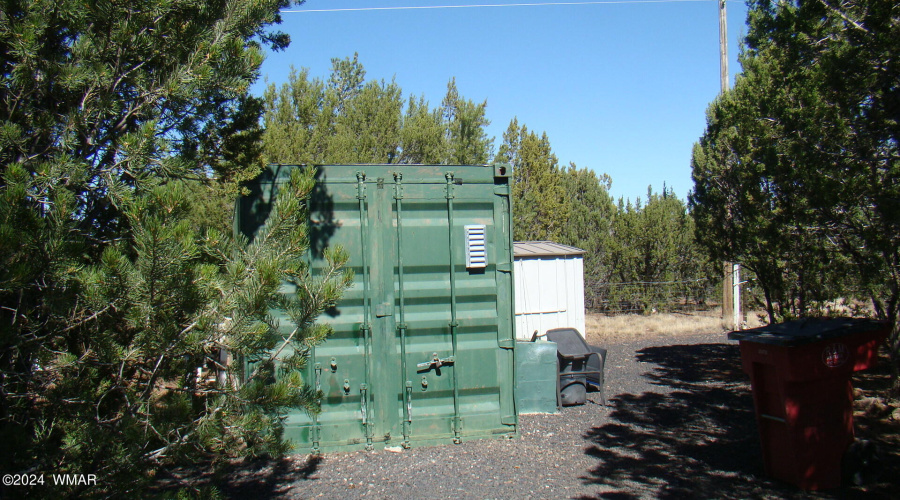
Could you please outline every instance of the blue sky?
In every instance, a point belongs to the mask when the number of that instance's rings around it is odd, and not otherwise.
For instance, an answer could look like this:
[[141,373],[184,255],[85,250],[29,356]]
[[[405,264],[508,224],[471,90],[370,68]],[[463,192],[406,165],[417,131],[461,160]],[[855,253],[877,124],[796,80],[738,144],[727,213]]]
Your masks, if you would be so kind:
[[[719,92],[718,13],[716,0],[620,3],[599,4],[322,12],[285,12],[280,30],[290,34],[292,43],[286,51],[269,54],[261,69],[262,77],[253,90],[260,95],[266,83],[284,83],[291,66],[309,68],[311,76],[328,77],[332,57],[345,58],[357,52],[369,79],[395,79],[406,95],[424,95],[433,108],[439,105],[450,77],[455,77],[461,95],[476,102],[487,101],[488,133],[495,137],[495,151],[513,116],[537,133],[546,132],[562,166],[571,162],[611,176],[613,197],[644,198],[649,184],[658,192],[664,183],[683,199],[692,187],[690,176],[690,149],[704,131],[706,108]],[[310,0],[293,11],[408,6],[483,5],[564,2],[568,0]],[[728,2],[729,67],[732,78],[737,70],[738,39],[746,33],[746,5],[740,1]]]

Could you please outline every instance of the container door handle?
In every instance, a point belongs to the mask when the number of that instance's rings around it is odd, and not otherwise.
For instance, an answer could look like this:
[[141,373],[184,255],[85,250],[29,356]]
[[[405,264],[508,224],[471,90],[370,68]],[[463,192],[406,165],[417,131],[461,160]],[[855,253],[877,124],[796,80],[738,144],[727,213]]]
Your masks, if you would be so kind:
[[433,358],[429,361],[417,364],[417,368],[419,372],[426,371],[433,369],[438,369],[442,366],[447,365],[453,365],[455,362],[454,356],[450,356],[446,358],[439,358],[438,353],[433,353]]

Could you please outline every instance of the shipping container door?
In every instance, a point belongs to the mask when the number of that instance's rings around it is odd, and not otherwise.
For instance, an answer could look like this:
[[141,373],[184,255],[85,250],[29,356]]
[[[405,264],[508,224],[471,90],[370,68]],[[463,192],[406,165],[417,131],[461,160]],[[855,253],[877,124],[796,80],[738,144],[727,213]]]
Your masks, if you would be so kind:
[[512,382],[511,267],[509,232],[505,227],[509,208],[505,189],[495,195],[491,176],[477,184],[460,182],[451,173],[434,167],[409,168],[394,177],[394,228],[396,232],[394,282],[397,327],[395,359],[399,359],[401,377],[396,398],[403,443],[459,441],[466,436],[513,432],[515,421],[511,390],[501,390]]
[[378,288],[378,262],[377,221],[379,213],[363,176],[353,169],[323,168],[318,171],[317,184],[311,200],[310,221],[310,259],[313,275],[320,274],[326,263],[322,254],[327,247],[341,246],[350,254],[346,268],[354,273],[354,283],[344,293],[338,305],[326,311],[318,320],[331,325],[334,331],[328,340],[314,349],[307,369],[307,378],[323,392],[319,415],[291,414],[287,435],[301,446],[315,450],[351,447],[355,448],[372,447],[380,428],[375,418],[376,408],[374,394],[378,386],[379,366],[371,361],[379,348],[376,335],[377,319],[382,310],[375,292]]
[[[327,341],[312,349],[304,374],[305,382],[322,392],[321,411],[312,415],[299,410],[288,413],[284,422],[284,437],[294,442],[298,451],[303,452],[335,449],[362,448],[370,444],[376,431],[372,417],[372,390],[375,371],[369,363],[373,346],[372,324],[375,312],[368,269],[372,267],[373,247],[368,229],[374,217],[363,182],[358,182],[353,169],[322,169],[318,171],[316,185],[310,200],[309,257],[312,275],[320,275],[326,265],[323,255],[324,249],[337,245],[344,247],[351,255],[346,266],[356,276],[350,288],[345,291],[338,305],[325,311],[317,320],[330,324],[334,331]],[[291,171],[298,166],[272,165],[257,181],[249,186],[250,193],[240,199],[238,209],[238,229],[251,240],[266,222],[281,188],[289,182]],[[278,320],[281,333],[287,335],[295,327],[283,311],[271,310],[272,316]],[[296,286],[287,283],[282,286],[282,293],[296,294]],[[281,356],[290,356],[290,347]]]
[[354,282],[337,304],[318,319],[333,326],[334,335],[313,350],[306,372],[307,381],[322,390],[321,411],[316,415],[292,412],[286,422],[286,437],[297,442],[298,451],[362,448],[449,442],[468,437],[515,432],[513,361],[512,261],[508,185],[495,186],[491,167],[461,167],[482,176],[461,180],[439,166],[319,166],[318,183],[311,202],[310,257],[313,275],[324,269],[323,249],[339,244],[349,252],[348,268],[354,272]]

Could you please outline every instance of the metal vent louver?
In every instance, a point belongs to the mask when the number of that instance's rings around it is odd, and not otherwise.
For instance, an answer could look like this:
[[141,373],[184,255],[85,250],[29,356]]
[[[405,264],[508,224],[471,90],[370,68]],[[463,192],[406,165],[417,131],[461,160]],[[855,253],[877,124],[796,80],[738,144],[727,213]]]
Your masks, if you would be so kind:
[[486,225],[465,225],[466,245],[466,268],[485,268],[487,264],[486,233]]

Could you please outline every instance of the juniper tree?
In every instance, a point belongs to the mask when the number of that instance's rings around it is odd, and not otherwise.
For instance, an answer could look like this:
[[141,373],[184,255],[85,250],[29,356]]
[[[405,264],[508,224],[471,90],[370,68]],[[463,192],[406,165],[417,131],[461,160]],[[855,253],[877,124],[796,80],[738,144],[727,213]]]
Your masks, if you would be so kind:
[[558,240],[563,233],[569,214],[569,205],[563,182],[563,175],[546,133],[539,137],[524,125],[520,126],[514,117],[503,137],[503,142],[499,149],[497,160],[512,164],[513,170],[513,196],[515,209],[514,222],[514,236],[517,241],[542,240]]
[[440,109],[430,109],[428,102],[421,95],[418,100],[411,96],[408,101],[407,109],[403,116],[400,134],[401,151],[397,162],[407,164],[439,164],[449,161],[445,139],[445,130]]
[[[684,282],[709,277],[709,268],[694,237],[694,220],[685,203],[664,187],[662,193],[654,193],[649,186],[645,202],[638,198],[634,202],[620,198],[613,227],[616,235],[609,249],[608,264],[613,270],[612,281],[622,283],[656,283],[661,285],[644,290],[637,300],[645,311],[672,306],[671,288],[672,282]],[[692,294],[703,297],[699,290],[691,290]],[[669,287],[660,284],[669,282]]]
[[487,100],[479,104],[460,96],[454,77],[447,84],[447,92],[442,102],[441,110],[444,120],[446,132],[447,156],[445,164],[479,165],[489,163],[493,154],[493,138],[489,138],[485,129],[491,123],[486,117]]
[[614,241],[614,223],[617,207],[608,191],[612,182],[609,176],[605,174],[597,175],[594,171],[587,168],[577,168],[574,164],[570,164],[569,168],[562,173],[562,180],[569,211],[567,222],[562,229],[560,242],[574,246],[584,250],[584,276],[586,301],[592,303],[599,299],[597,284],[608,284],[615,270],[609,264],[611,251]]
[[486,102],[478,104],[459,95],[454,78],[448,82],[447,91],[440,107],[432,109],[424,98],[408,97],[404,113],[402,90],[395,81],[365,81],[365,70],[355,54],[353,58],[332,58],[332,71],[327,81],[310,76],[308,69],[292,70],[286,82],[279,86],[271,83],[265,91],[264,140],[266,157],[272,162],[297,164],[354,163],[487,164],[492,158],[493,139],[488,137],[486,128],[490,123],[485,116]]
[[698,226],[714,251],[723,254],[729,244],[718,227],[724,225],[736,237],[735,257],[749,262],[770,259],[769,274],[786,276],[788,283],[801,279],[807,282],[785,297],[786,301],[806,302],[799,294],[805,289],[829,300],[844,294],[869,299],[876,315],[892,323],[891,350],[895,368],[895,395],[900,392],[900,259],[900,120],[900,67],[896,56],[900,50],[900,22],[895,0],[825,1],[783,1],[755,0],[749,3],[746,48],[741,57],[743,72],[733,91],[711,105],[707,129],[694,153],[694,177],[697,187],[692,202],[698,214]]
[[[82,491],[74,486],[67,494],[122,495],[141,486],[159,466],[169,463],[284,452],[279,416],[289,407],[316,411],[316,393],[305,386],[298,370],[308,349],[328,335],[328,328],[314,325],[314,318],[337,299],[350,277],[339,270],[347,257],[339,249],[328,253],[329,265],[322,275],[311,276],[302,258],[306,247],[306,201],[313,184],[313,172],[294,174],[290,196],[280,196],[268,226],[251,242],[234,240],[225,229],[221,199],[234,198],[241,183],[261,172],[260,101],[247,94],[262,61],[262,47],[285,48],[288,36],[267,30],[290,0],[131,1],[4,0],[0,9],[0,399],[0,470],[98,474],[98,486]],[[276,325],[268,312],[273,306],[289,311],[291,326]],[[277,293],[284,281],[302,284],[294,296]]]

